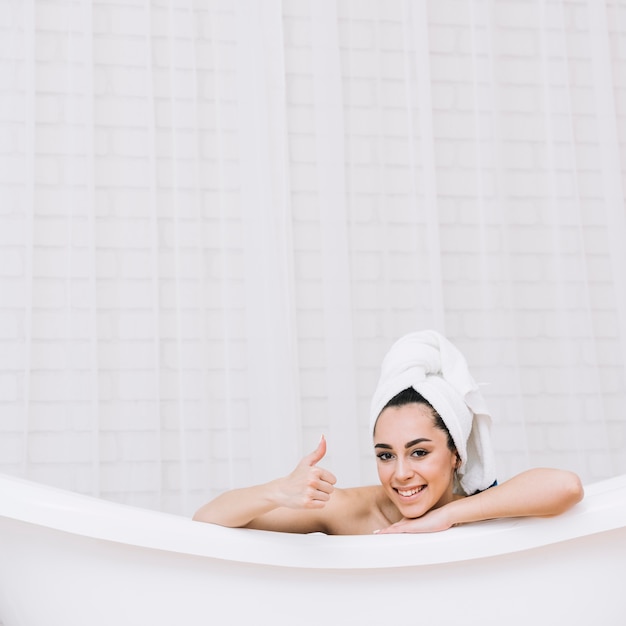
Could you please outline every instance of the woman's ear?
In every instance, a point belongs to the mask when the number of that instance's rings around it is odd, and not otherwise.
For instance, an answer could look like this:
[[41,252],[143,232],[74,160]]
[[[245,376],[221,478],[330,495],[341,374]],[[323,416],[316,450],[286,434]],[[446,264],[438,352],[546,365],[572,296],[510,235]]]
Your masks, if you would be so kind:
[[455,470],[458,470],[460,467],[462,463],[462,461],[458,452],[455,452],[456,457]]

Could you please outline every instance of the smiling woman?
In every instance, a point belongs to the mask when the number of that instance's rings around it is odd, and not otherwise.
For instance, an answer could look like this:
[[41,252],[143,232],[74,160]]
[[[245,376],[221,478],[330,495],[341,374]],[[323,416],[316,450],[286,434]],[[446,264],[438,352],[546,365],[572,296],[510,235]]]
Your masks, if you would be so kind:
[[319,532],[330,534],[408,533],[441,531],[458,524],[496,518],[558,515],[583,499],[583,488],[577,475],[567,471],[546,468],[529,470],[499,485],[496,480],[490,438],[490,418],[483,399],[462,355],[447,339],[432,330],[408,334],[394,344],[383,361],[380,380],[372,401],[371,421],[380,485],[337,490],[335,475],[318,465],[326,453],[326,441],[323,436],[316,450],[304,457],[290,474],[267,483],[224,493],[199,509],[194,516],[194,520],[229,526],[302,533]]

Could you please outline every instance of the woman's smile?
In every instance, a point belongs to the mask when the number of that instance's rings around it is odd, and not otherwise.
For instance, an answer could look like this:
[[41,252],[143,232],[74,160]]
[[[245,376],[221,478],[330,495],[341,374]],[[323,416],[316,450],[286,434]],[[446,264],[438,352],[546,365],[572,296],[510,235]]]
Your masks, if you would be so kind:
[[426,487],[426,485],[421,485],[420,487],[412,488],[403,488],[405,489],[396,488],[397,493],[404,498],[411,498],[411,497],[421,493]]

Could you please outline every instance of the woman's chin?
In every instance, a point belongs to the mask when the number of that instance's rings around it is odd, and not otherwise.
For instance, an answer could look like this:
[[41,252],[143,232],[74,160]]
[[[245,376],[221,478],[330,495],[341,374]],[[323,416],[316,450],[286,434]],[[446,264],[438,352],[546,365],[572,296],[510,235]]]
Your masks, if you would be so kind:
[[406,499],[400,498],[401,499],[395,498],[396,505],[403,517],[408,519],[412,519],[420,517],[426,513],[432,506],[432,504],[423,500],[409,502],[403,501]]

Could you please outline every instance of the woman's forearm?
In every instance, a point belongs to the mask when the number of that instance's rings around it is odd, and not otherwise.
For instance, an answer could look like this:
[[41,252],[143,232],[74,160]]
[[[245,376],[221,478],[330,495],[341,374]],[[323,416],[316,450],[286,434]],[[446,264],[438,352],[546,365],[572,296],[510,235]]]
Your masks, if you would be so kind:
[[526,471],[497,486],[475,495],[454,501],[445,507],[453,525],[463,523],[505,517],[550,516],[557,515],[566,511],[582,499],[584,494],[583,487],[577,475],[568,471],[538,468]]
[[277,491],[274,480],[272,482],[247,488],[237,489],[223,493],[200,508],[193,516],[193,520],[231,527],[244,527],[256,518],[279,507],[277,499]]

